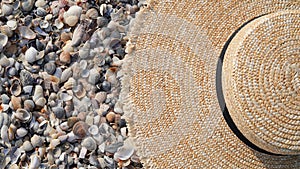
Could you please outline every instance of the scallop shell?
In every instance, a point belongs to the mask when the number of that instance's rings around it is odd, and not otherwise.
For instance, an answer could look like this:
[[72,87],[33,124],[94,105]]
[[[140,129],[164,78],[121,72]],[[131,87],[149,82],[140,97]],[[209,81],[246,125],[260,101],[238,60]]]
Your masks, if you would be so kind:
[[35,32],[32,31],[29,27],[25,26],[22,26],[18,28],[19,31],[21,36],[24,38],[29,39],[35,39],[36,35]]
[[15,113],[15,117],[21,121],[21,122],[25,123],[30,121],[32,117],[32,114],[25,109],[24,109],[18,108],[20,109],[17,109]]
[[90,151],[94,151],[97,147],[96,141],[91,137],[88,137],[84,139],[81,143],[82,146],[86,148],[86,149]]
[[32,146],[35,147],[33,148],[42,146],[43,142],[42,138],[39,136],[35,134],[30,138],[32,139],[30,139]]
[[27,135],[28,132],[25,128],[21,127],[22,128],[18,128],[16,131],[16,135],[21,138]]
[[73,129],[74,134],[80,138],[82,138],[86,136],[88,132],[88,124],[86,124],[86,123],[82,121],[78,121],[78,122],[74,124]]
[[0,51],[1,51],[3,47],[7,44],[8,40],[8,36],[2,33],[0,33]]

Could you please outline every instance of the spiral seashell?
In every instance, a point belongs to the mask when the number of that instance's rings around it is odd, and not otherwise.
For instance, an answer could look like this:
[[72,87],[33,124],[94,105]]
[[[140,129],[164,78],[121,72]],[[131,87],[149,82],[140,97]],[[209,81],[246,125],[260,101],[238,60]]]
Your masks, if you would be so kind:
[[32,114],[25,109],[22,109],[20,108],[16,110],[15,114],[14,114],[17,119],[24,123],[29,122],[31,120],[32,116]]
[[18,28],[20,34],[23,38],[30,39],[34,39],[36,37],[36,33],[32,31],[29,27],[25,26],[22,26]]
[[78,122],[74,124],[73,129],[74,134],[80,138],[83,138],[87,135],[88,131],[88,124],[86,124],[86,123],[82,121],[78,121]]
[[94,151],[97,147],[96,141],[91,137],[88,137],[84,139],[81,143],[82,146],[86,148],[86,149],[90,151]]

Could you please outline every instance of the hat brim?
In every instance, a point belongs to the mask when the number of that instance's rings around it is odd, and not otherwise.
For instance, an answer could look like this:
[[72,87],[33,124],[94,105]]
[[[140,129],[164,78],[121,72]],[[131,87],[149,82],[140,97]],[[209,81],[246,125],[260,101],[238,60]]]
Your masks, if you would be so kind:
[[127,48],[129,53],[126,57],[122,69],[122,90],[119,99],[124,103],[123,108],[129,124],[130,136],[134,138],[138,151],[146,168],[273,168],[300,168],[300,156],[279,156],[263,153],[251,148],[238,138],[229,127],[224,118],[222,109],[219,105],[216,82],[216,75],[218,64],[222,50],[231,35],[246,22],[262,15],[282,10],[291,10],[300,9],[300,2],[294,1],[267,0],[247,1],[210,1],[188,0],[176,1],[166,0],[150,1],[148,6],[140,11],[131,30],[130,41]]

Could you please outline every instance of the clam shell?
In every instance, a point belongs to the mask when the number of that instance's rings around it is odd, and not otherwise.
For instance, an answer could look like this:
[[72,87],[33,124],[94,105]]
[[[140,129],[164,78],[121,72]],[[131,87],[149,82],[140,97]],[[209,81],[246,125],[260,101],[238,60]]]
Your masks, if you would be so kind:
[[10,30],[15,30],[16,29],[18,25],[17,26],[17,21],[15,20],[9,20],[8,22],[7,20],[7,24],[6,22],[7,26],[8,26],[12,29]]
[[50,148],[56,148],[58,144],[59,145],[60,144],[60,140],[58,139],[52,139],[50,142]]
[[76,97],[80,99],[84,97],[85,95],[86,97],[86,91],[83,87],[82,85],[78,85],[73,87],[73,92],[74,92]]
[[3,25],[5,26],[1,26],[0,30],[1,28],[1,33],[5,34],[6,36],[11,37],[13,35],[13,31],[11,29],[8,25]]
[[91,137],[88,137],[84,139],[81,143],[82,146],[86,148],[86,149],[90,151],[94,151],[97,147],[96,141]]
[[36,0],[22,0],[21,3],[21,10],[27,12],[31,11],[32,7],[33,8],[35,1]]
[[24,38],[29,39],[34,39],[36,36],[35,32],[32,31],[29,27],[25,26],[22,26],[18,28],[19,31],[21,36]]
[[25,128],[21,127],[22,128],[18,128],[16,131],[16,134],[17,136],[22,138],[22,137],[26,136],[28,132]]
[[64,83],[64,88],[68,90],[73,88],[76,84],[76,82],[74,78],[69,78],[67,82]]
[[32,63],[36,61],[37,59],[38,52],[34,47],[30,47],[30,48],[26,50],[25,54],[25,58],[27,62]]
[[72,75],[72,69],[70,68],[65,69],[62,73],[62,74],[60,78],[60,82],[63,83],[67,81]]
[[78,121],[78,122],[74,124],[73,129],[74,134],[80,138],[82,138],[86,136],[88,132],[88,124],[86,124],[86,123],[82,121]]
[[15,117],[20,120],[20,121],[25,123],[26,122],[30,121],[32,117],[32,114],[25,109],[18,108],[20,109],[17,109],[15,113]]
[[[2,67],[6,67],[10,65],[10,62],[8,58],[4,56],[4,58],[3,56],[0,60],[0,64]],[[0,34],[0,39],[1,37],[1,32]],[[0,42],[1,44],[1,39]]]
[[43,108],[47,102],[48,101],[44,98],[42,97],[38,99],[37,100],[35,103],[36,107],[41,108]]
[[11,95],[11,99],[10,104],[12,109],[15,110],[16,110],[22,107],[21,104],[21,98],[19,97],[17,97],[13,95],[12,97]]
[[12,5],[8,4],[4,4],[6,3],[2,4],[1,11],[4,16],[8,16],[9,15],[13,12],[13,8]]
[[38,7],[43,7],[48,3],[44,0],[38,0],[35,2],[35,6]]
[[37,155],[32,155],[30,158],[30,162],[29,169],[38,169],[41,163],[41,158]]
[[55,63],[51,62],[49,62],[45,64],[44,67],[44,72],[45,70],[48,74],[53,75],[56,70],[56,66]]
[[93,19],[97,19],[97,18],[99,15],[98,10],[94,8],[89,9],[86,13],[86,16],[89,18]]
[[24,142],[22,146],[22,149],[25,151],[29,151],[33,150],[33,147],[30,141],[29,142],[28,140]]
[[59,58],[62,63],[64,63],[69,64],[71,61],[71,56],[69,52],[65,51],[64,51],[60,54]]
[[39,136],[35,134],[30,138],[32,139],[30,139],[32,146],[35,147],[33,148],[42,146],[43,142],[42,138]]
[[20,81],[16,81],[11,85],[10,89],[11,93],[15,96],[19,96],[20,95],[22,90],[21,86]]
[[60,19],[55,19],[55,20],[53,25],[59,29],[63,28],[64,24]]
[[0,33],[0,50],[7,44],[8,40],[8,36],[2,33]]
[[65,110],[61,107],[53,107],[52,110],[56,117],[57,118],[61,119],[64,118],[65,114]]
[[[45,29],[49,27],[50,26],[48,21],[44,20],[42,20],[42,22],[41,20],[39,24],[40,28],[41,28]],[[42,34],[43,34],[43,33],[42,32]]]
[[72,38],[72,46],[75,47],[79,46],[81,42],[83,36],[85,32],[85,26],[83,24],[79,24],[74,31]]
[[76,25],[79,20],[79,17],[78,16],[70,15],[72,16],[67,16],[69,17],[65,18],[64,22],[68,25],[72,27]]
[[120,147],[116,153],[114,155],[114,159],[122,160],[124,160],[122,161],[127,160],[133,155],[134,151],[134,147],[125,145],[121,147]]
[[[36,10],[36,15],[41,16],[39,17],[43,17],[47,15],[47,11],[44,9],[40,7],[39,6]],[[43,28],[42,26],[41,28]],[[48,26],[47,25],[47,27],[48,27]]]

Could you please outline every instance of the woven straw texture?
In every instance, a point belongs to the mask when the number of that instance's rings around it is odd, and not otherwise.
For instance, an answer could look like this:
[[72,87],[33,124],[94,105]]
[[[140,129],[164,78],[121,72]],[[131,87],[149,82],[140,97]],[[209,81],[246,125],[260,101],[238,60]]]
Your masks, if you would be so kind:
[[[216,72],[218,61],[224,46],[231,35],[245,23],[257,17],[268,14],[276,13],[283,10],[295,10],[300,9],[300,0],[252,0],[247,1],[233,0],[229,1],[225,0],[212,1],[208,0],[183,0],[179,1],[169,0],[149,1],[148,6],[140,11],[131,30],[130,41],[127,45],[127,54],[122,69],[122,89],[120,97],[127,120],[129,124],[130,136],[134,138],[137,149],[145,168],[300,168],[300,156],[278,156],[265,154],[252,149],[245,144],[231,131],[224,118],[218,101],[216,89]],[[278,80],[287,74],[280,72],[269,79],[261,77],[264,82],[271,91],[264,91],[269,98],[273,89],[267,85]],[[239,60],[242,65],[253,61],[259,67],[260,62],[276,62],[270,57],[265,61],[261,61],[254,56],[245,61]],[[247,97],[250,92],[244,91],[242,96],[227,93],[241,90],[233,88],[225,91],[226,98]],[[244,49],[252,51],[251,45],[257,48],[255,42],[245,41],[239,49]],[[250,129],[262,127],[258,125],[249,125],[247,115],[243,112],[244,120],[240,125],[248,124]],[[283,53],[277,55],[277,52],[284,52],[289,50],[280,48],[272,50],[278,60]],[[280,143],[279,147],[285,148],[287,144],[279,142],[284,136],[278,139],[271,135],[273,142]],[[239,82],[240,74],[228,76],[233,80],[229,83]],[[255,26],[256,30],[253,35],[258,37],[262,35],[267,36],[258,30],[261,26]],[[292,45],[289,41],[297,54],[294,61],[299,63],[299,48]],[[299,115],[299,108],[294,111],[295,117],[288,117],[296,122]],[[264,143],[269,133],[263,133],[263,138],[254,144]],[[234,107],[238,104],[249,103],[244,100],[231,103]],[[290,109],[294,109],[299,101],[299,92],[297,98]],[[289,125],[292,129],[286,132],[293,132],[299,128]],[[295,143],[293,150],[298,151],[300,145]],[[276,65],[272,65],[268,77],[272,70],[276,71]],[[260,90],[255,88],[256,93],[260,95]],[[259,118],[251,122],[251,118],[249,123],[260,121]],[[283,123],[288,127],[288,119]],[[282,130],[274,130],[274,135]],[[282,89],[287,92],[294,89]],[[266,50],[266,55],[273,55]],[[250,78],[255,79],[254,72]],[[285,35],[279,36],[284,38],[289,38]],[[297,32],[299,36],[299,28],[296,27]],[[255,133],[259,138],[261,133]],[[248,57],[248,51],[241,51],[246,53]],[[279,42],[285,42],[282,38]],[[233,68],[232,73],[237,70]],[[236,114],[241,111],[237,110]]]
[[300,11],[286,11],[270,14],[262,17],[246,25],[234,38],[226,51],[225,59],[223,65],[223,83],[225,98],[229,112],[235,123],[245,136],[252,142],[264,149],[277,154],[299,154],[300,146],[300,125],[299,121],[300,117],[300,81],[299,77],[300,59],[299,55],[300,39]]

